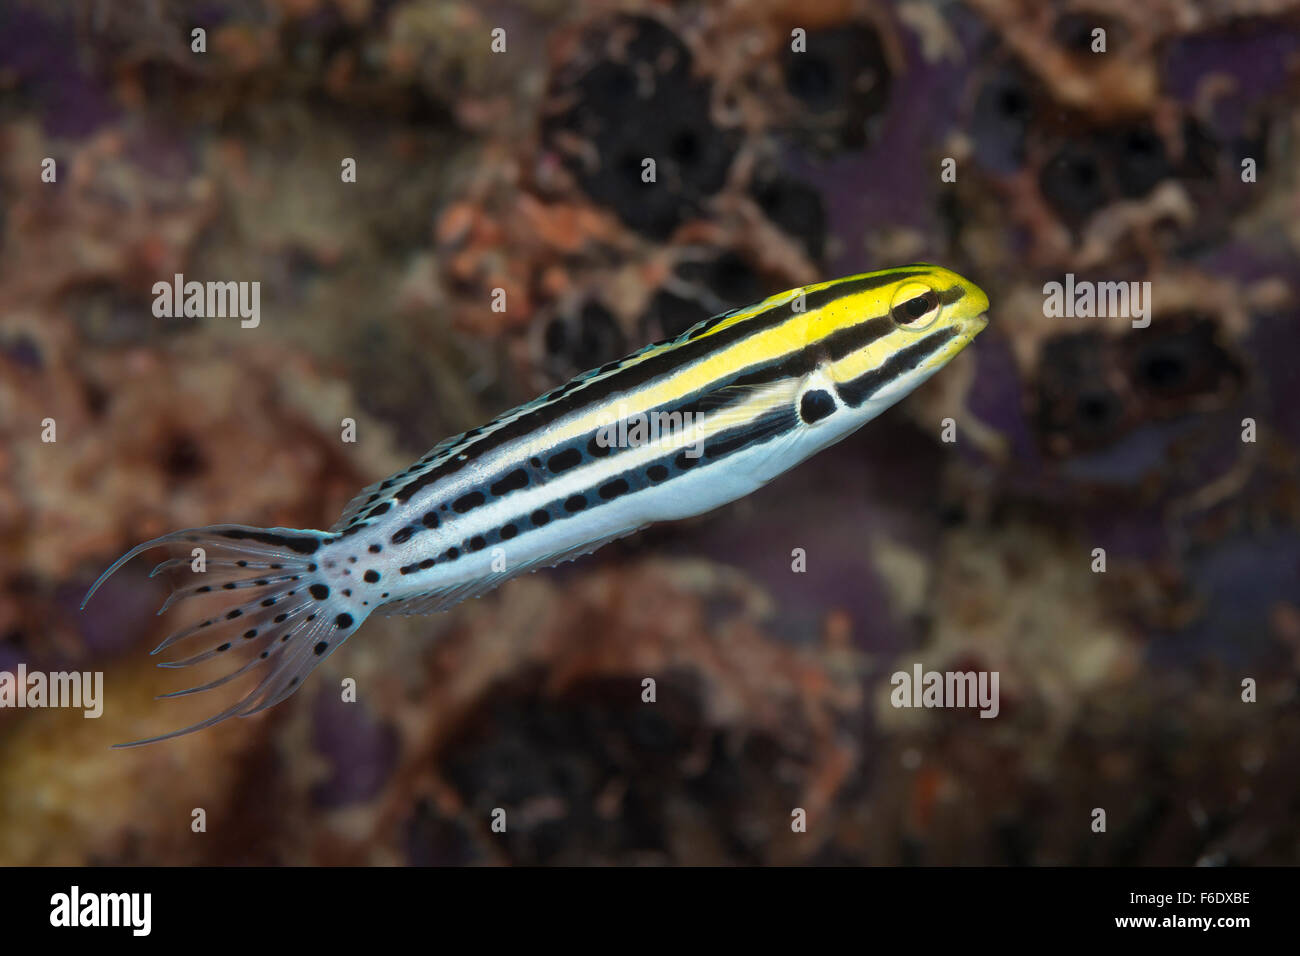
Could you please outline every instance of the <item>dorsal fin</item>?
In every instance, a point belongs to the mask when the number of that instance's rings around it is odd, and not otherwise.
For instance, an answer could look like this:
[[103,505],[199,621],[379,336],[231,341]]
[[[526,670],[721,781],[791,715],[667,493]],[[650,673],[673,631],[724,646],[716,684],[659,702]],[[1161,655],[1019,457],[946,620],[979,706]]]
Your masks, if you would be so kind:
[[433,448],[411,468],[368,485],[350,500],[339,517],[329,530],[334,533],[344,530],[363,510],[384,500],[389,496],[384,493],[399,486],[406,481],[423,474],[444,461],[466,441],[468,433],[460,433],[441,442]]

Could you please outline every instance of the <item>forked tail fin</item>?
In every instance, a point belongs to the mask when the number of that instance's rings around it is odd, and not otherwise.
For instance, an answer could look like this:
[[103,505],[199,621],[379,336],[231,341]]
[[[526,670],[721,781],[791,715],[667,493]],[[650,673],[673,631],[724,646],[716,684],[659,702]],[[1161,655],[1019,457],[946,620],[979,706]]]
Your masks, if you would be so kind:
[[218,525],[175,532],[144,543],[123,555],[92,585],[81,605],[83,609],[103,582],[129,560],[146,551],[164,547],[170,555],[153,569],[151,576],[167,574],[174,590],[158,613],[187,598],[210,603],[212,610],[198,622],[171,633],[152,654],[193,639],[196,653],[158,665],[162,667],[188,667],[220,658],[225,666],[222,674],[206,683],[159,697],[177,697],[211,690],[265,667],[266,672],[256,686],[230,707],[197,724],[154,737],[115,746],[128,747],[151,743],[198,731],[234,716],[250,716],[278,703],[296,691],[310,671],[357,629],[371,609],[330,588],[314,557],[322,544],[336,536],[327,532],[277,528],[265,529],[234,525]]

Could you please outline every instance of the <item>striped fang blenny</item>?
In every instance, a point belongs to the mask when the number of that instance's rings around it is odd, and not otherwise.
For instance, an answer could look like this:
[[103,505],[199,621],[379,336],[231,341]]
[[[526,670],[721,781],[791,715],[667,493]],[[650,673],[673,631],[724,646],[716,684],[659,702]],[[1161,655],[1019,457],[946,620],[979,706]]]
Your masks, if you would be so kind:
[[[489,423],[442,442],[412,466],[361,491],[329,531],[220,525],[180,531],[143,543],[118,559],[90,588],[82,607],[115,570],[145,550],[164,548],[169,556],[152,571],[170,576],[174,590],[159,613],[184,598],[201,598],[210,615],[168,636],[153,653],[190,641],[196,652],[159,666],[186,667],[222,657],[225,668],[216,679],[164,698],[210,690],[250,673],[261,679],[236,704],[191,727],[118,747],[155,742],[267,709],[292,694],[312,670],[356,631],[370,614],[418,614],[444,610],[526,572],[572,559],[655,522],[694,516],[741,498],[816,452],[842,439],[908,394],[961,351],[986,324],[987,297],[978,287],[949,270],[923,263],[808,285],[706,320],[683,333],[588,372]],[[203,548],[205,569],[193,571],[192,553]]]

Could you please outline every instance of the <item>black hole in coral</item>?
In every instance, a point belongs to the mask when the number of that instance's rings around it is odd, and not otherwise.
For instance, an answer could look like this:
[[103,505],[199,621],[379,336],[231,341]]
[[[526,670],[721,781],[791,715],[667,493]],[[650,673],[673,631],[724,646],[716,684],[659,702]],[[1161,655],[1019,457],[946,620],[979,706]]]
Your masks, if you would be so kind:
[[787,73],[787,88],[798,98],[807,102],[819,103],[825,100],[834,87],[832,67],[823,58],[804,53],[794,60],[794,64]]
[[[619,15],[592,24],[568,61],[558,64],[548,92],[555,109],[543,123],[542,138],[550,150],[563,161],[589,196],[610,208],[631,228],[656,238],[666,238],[678,224],[699,210],[703,199],[721,189],[739,138],[712,125],[710,84],[691,69],[691,54],[679,37],[653,18]],[[653,189],[641,180],[642,165],[646,157],[676,165],[676,176],[661,168]]]
[[1078,416],[1084,424],[1090,427],[1099,427],[1109,424],[1119,416],[1119,400],[1110,393],[1095,393],[1081,396],[1077,403]]
[[674,160],[683,165],[687,165],[695,161],[700,154],[700,145],[699,140],[694,131],[690,129],[683,129],[674,136],[670,145],[670,154]]
[[207,466],[200,446],[191,436],[184,434],[176,434],[169,437],[162,453],[163,467],[169,476],[178,480],[190,479],[201,473]]
[[1072,185],[1082,188],[1094,187],[1100,180],[1099,170],[1094,162],[1085,159],[1065,166],[1063,170],[1067,175]]
[[1016,119],[1027,117],[1029,111],[1029,99],[1022,90],[1012,87],[1007,87],[1000,91],[996,100],[999,112],[1007,118]]
[[1096,154],[1087,146],[1071,143],[1063,146],[1043,168],[1040,175],[1040,189],[1044,198],[1062,218],[1073,225],[1077,225],[1103,206],[1108,198],[1101,162]]
[[552,355],[558,355],[562,354],[566,346],[568,338],[567,330],[563,319],[558,318],[551,321],[545,330],[544,339],[547,352]]
[[107,390],[94,383],[89,383],[83,388],[88,411],[96,418],[102,417],[107,408],[110,401],[110,396]]
[[1060,17],[1054,25],[1053,34],[1056,43],[1065,51],[1077,54],[1088,54],[1092,53],[1093,30],[1101,25],[1096,15],[1079,12],[1071,12]]
[[618,157],[615,163],[615,168],[620,176],[639,181],[641,174],[645,157],[632,152],[623,152]]
[[1176,388],[1186,381],[1188,373],[1188,366],[1183,356],[1170,353],[1148,356],[1141,365],[1141,376],[1148,385],[1158,389]]
[[784,54],[785,87],[802,107],[793,121],[809,128],[816,146],[824,152],[863,148],[875,133],[879,118],[887,108],[892,80],[891,68],[877,31],[863,22],[812,32],[807,37],[807,50],[801,53],[789,48]]
[[1168,177],[1172,172],[1162,140],[1151,128],[1138,127],[1123,132],[1116,147],[1116,176],[1120,190],[1125,196],[1134,197],[1145,195],[1162,179]]
[[804,183],[777,175],[769,175],[755,183],[752,191],[755,199],[766,216],[785,233],[803,242],[810,256],[815,259],[820,259],[823,251],[826,231],[826,212],[821,193]]

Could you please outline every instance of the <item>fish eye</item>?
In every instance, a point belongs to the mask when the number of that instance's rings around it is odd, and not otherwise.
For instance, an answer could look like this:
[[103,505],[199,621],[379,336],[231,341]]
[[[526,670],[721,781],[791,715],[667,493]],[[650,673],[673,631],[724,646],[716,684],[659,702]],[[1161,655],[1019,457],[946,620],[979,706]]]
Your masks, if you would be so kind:
[[896,290],[891,302],[890,315],[895,324],[913,331],[918,331],[929,327],[939,316],[940,296],[935,290],[926,284],[915,282],[906,282]]
[[924,283],[912,281],[903,283],[895,292],[892,298],[890,309],[890,315],[895,324],[913,331],[918,331],[929,327],[939,316],[940,296],[932,287]]

